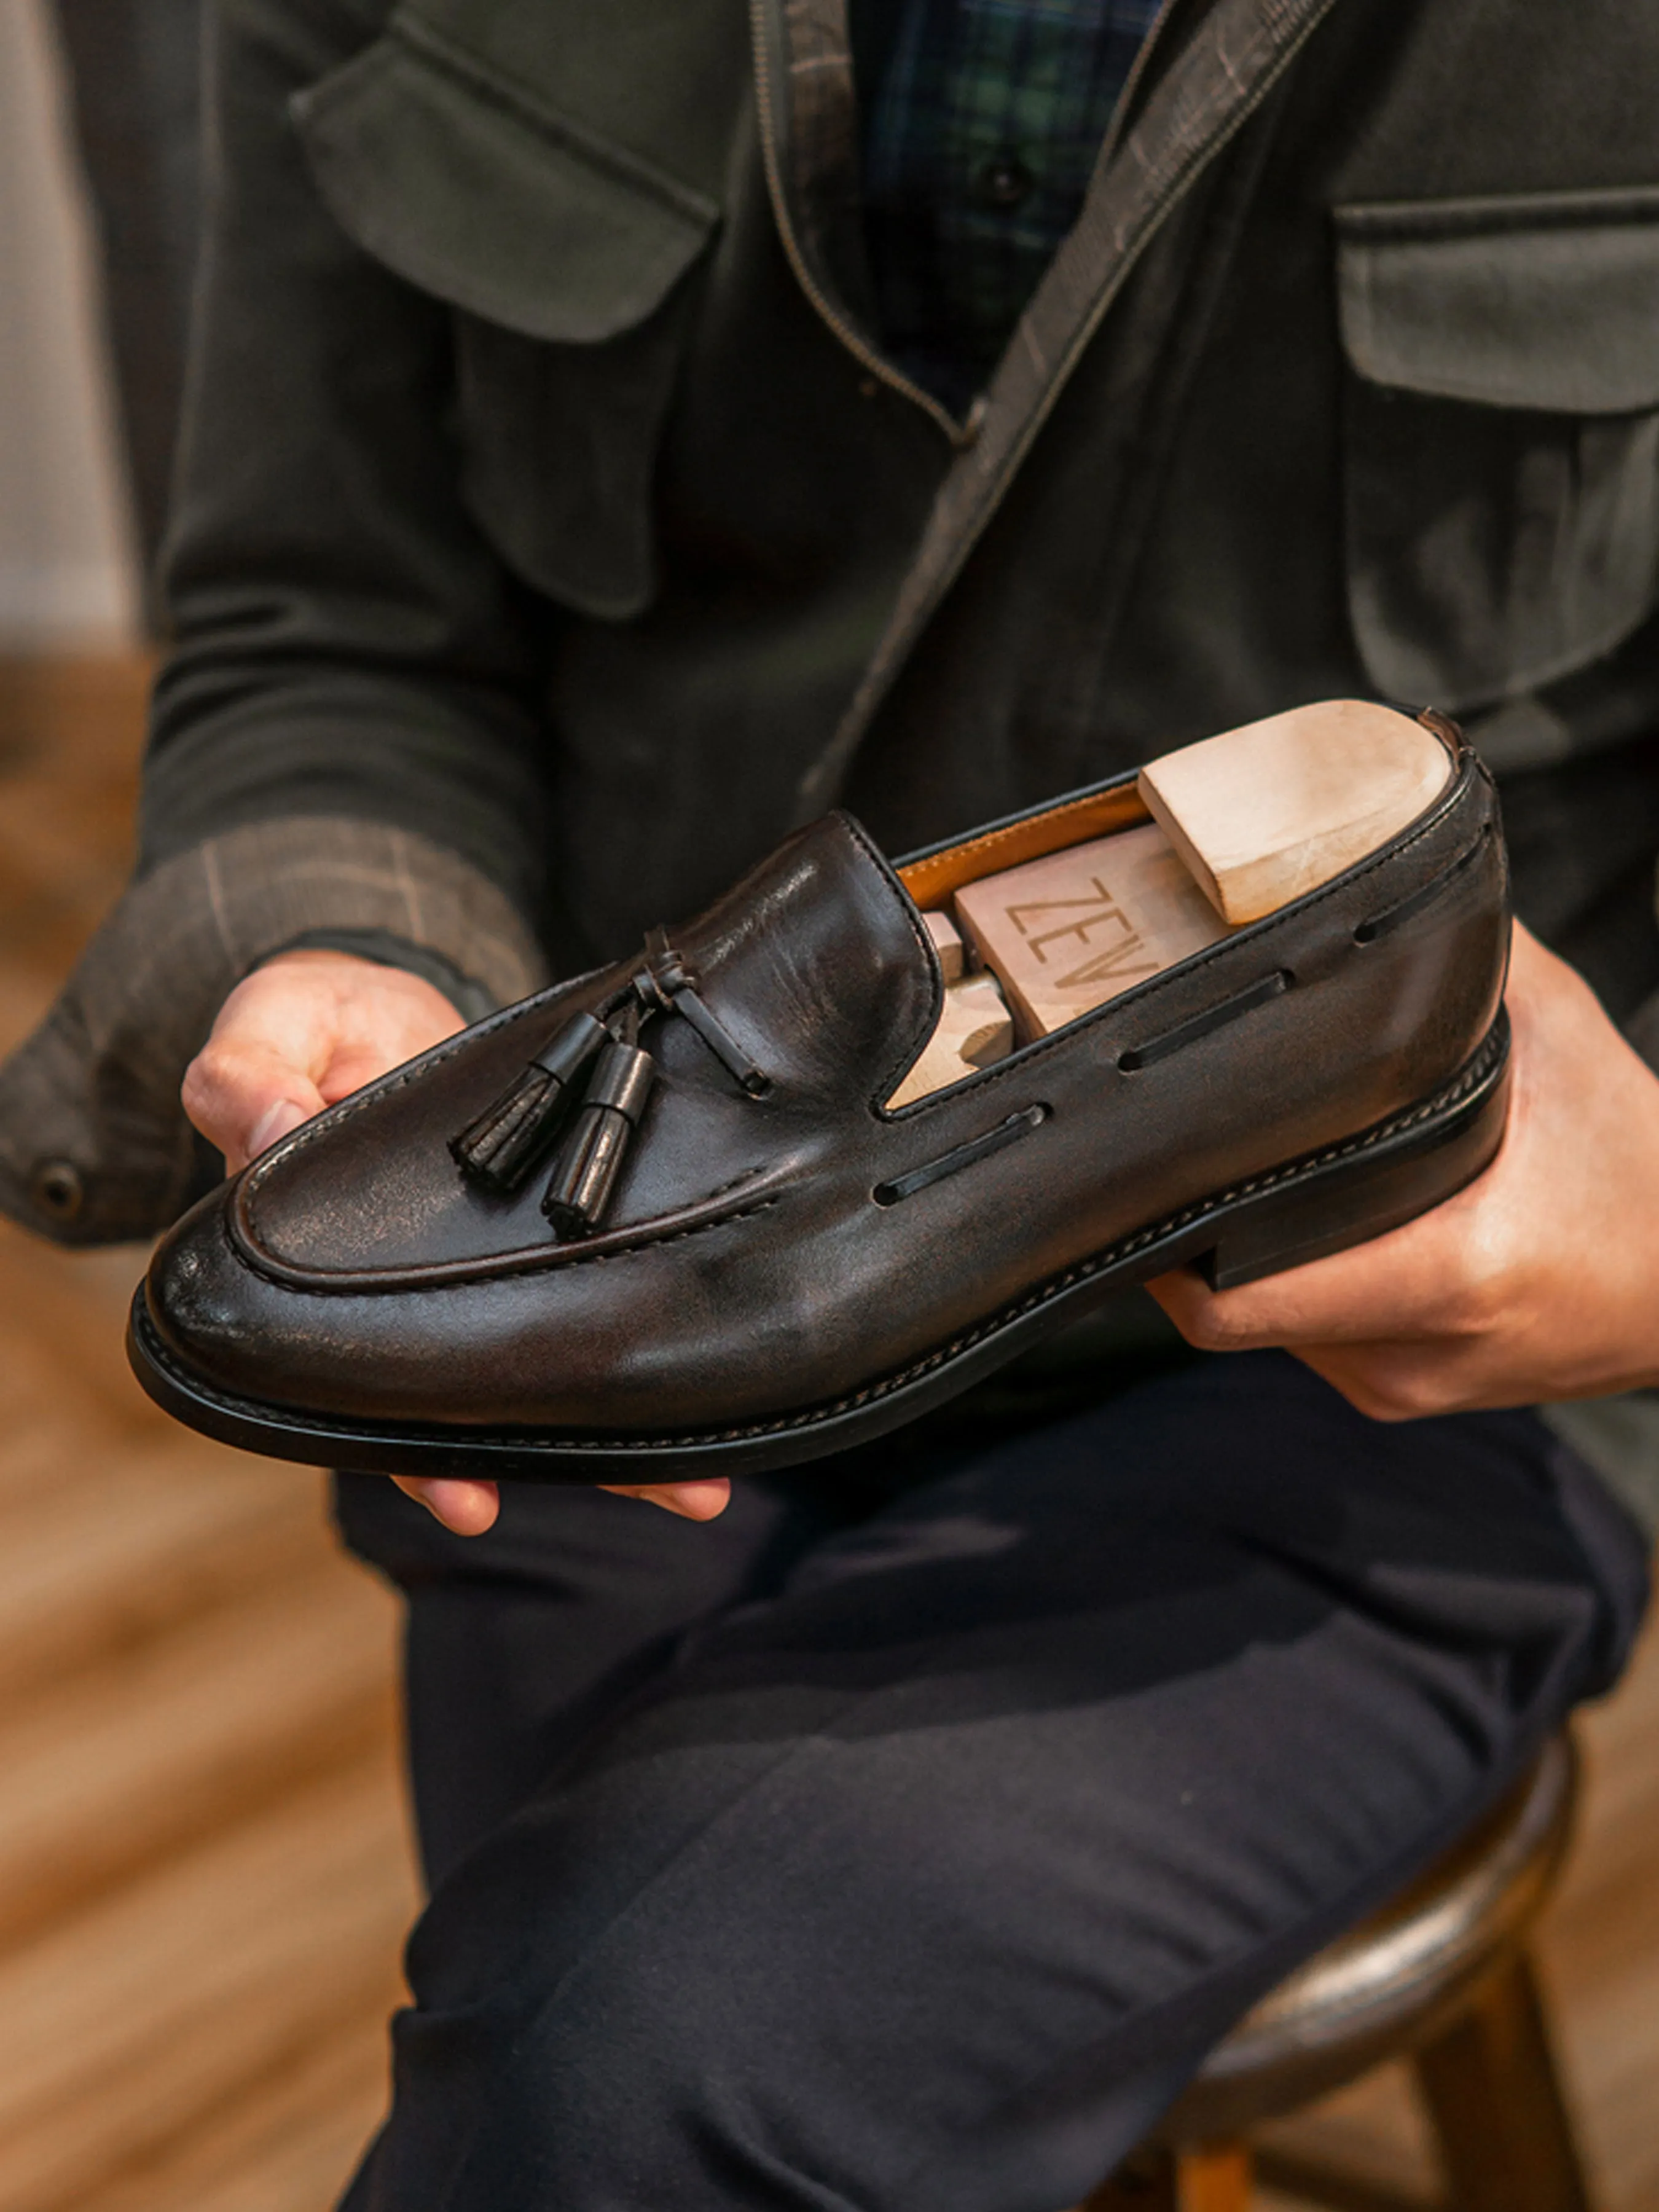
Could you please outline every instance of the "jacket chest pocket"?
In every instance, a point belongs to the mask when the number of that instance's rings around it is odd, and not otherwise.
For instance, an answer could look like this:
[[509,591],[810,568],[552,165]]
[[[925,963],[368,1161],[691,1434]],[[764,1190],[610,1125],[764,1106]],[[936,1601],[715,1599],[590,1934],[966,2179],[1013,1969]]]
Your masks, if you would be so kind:
[[1360,657],[1382,694],[1463,711],[1529,691],[1608,652],[1650,612],[1659,582],[1659,188],[1500,199],[1352,205],[1336,210],[1340,331],[1346,360],[1345,489],[1349,605]]
[[342,226],[362,250],[454,310],[457,441],[463,497],[479,526],[514,573],[558,603],[604,619],[624,620],[648,605],[656,585],[653,489],[658,442],[687,337],[690,297],[684,279],[708,245],[720,216],[718,204],[623,146],[556,112],[527,88],[502,81],[422,19],[402,10],[380,40],[293,103],[316,183]]

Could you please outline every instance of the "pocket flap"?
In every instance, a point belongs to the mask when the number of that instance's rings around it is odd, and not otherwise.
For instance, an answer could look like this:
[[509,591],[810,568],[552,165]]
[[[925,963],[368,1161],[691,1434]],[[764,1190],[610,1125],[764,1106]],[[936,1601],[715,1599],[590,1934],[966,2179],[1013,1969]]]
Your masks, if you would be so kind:
[[716,202],[580,123],[556,112],[539,94],[507,81],[425,21],[401,12],[379,40],[290,104],[318,185],[336,217],[358,246],[423,289],[502,326],[542,340],[583,344],[603,342],[644,321],[703,249],[720,216]]
[[1348,360],[1362,376],[1381,386],[1493,406],[1574,414],[1619,414],[1659,406],[1659,187],[1492,198],[1348,205],[1336,210],[1340,330]]

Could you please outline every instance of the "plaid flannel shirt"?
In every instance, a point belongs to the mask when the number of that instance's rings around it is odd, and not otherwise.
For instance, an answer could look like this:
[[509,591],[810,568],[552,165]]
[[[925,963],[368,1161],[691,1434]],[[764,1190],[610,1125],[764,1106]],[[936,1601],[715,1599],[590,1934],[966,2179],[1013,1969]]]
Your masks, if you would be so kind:
[[861,52],[866,238],[884,339],[896,361],[949,404],[961,410],[988,378],[1054,251],[1074,222],[1111,115],[1158,8],[1158,0],[896,0],[884,56]]

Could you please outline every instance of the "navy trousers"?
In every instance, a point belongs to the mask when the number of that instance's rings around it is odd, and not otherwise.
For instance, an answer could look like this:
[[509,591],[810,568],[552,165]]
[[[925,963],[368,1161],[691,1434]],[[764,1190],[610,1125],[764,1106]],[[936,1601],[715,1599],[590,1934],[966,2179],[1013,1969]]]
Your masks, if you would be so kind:
[[1615,1679],[1646,1599],[1644,1541],[1592,1475],[1529,1412],[1373,1425],[1289,1358],[1273,1354],[1203,1360],[1047,1425],[962,1416],[794,1476],[740,1484],[726,1517],[699,1528],[599,1492],[517,1490],[489,1538],[462,1544],[374,1480],[342,1486],[348,1538],[408,1591],[412,1774],[434,1895],[410,1948],[414,2005],[394,2023],[394,2109],[344,2201],[351,2212],[1060,2212],[1103,2177],[1243,2010],[1289,1968],[1395,1889],[1478,1814],[1572,1705]]

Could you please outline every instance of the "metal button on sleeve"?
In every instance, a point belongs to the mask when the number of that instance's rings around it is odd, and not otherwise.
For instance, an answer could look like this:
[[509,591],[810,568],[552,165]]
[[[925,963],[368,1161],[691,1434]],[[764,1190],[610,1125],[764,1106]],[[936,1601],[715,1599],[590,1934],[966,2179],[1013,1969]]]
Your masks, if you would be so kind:
[[80,1214],[86,1194],[81,1173],[73,1162],[58,1157],[38,1163],[32,1174],[30,1186],[32,1196],[41,1212],[59,1223],[71,1222]]

